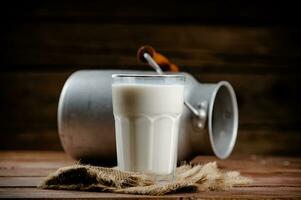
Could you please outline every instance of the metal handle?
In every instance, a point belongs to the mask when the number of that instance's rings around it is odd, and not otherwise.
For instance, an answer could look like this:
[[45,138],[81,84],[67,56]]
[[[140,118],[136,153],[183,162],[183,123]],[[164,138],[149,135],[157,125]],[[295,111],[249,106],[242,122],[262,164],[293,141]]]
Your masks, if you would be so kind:
[[144,53],[143,56],[147,62],[158,74],[162,75],[163,73],[162,69],[160,67],[155,61],[148,53]]
[[[205,126],[206,121],[207,117],[207,102],[201,102],[198,106],[198,108],[193,107],[190,103],[184,100],[184,105],[198,118],[197,125],[200,128],[204,128]],[[152,56],[147,53],[144,53],[143,56],[149,65],[159,74],[164,74],[161,68],[160,67],[152,57]]]

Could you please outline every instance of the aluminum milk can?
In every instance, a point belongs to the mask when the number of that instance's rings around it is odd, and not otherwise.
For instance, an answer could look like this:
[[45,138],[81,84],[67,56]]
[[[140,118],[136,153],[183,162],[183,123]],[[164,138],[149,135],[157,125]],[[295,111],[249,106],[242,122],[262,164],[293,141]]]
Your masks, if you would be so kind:
[[[116,152],[114,122],[112,107],[111,76],[117,73],[155,73],[150,71],[116,70],[80,70],[72,74],[65,83],[60,96],[58,110],[58,128],[60,140],[65,151],[72,157],[83,161],[103,163],[107,162],[112,163],[116,162]],[[238,125],[238,110],[236,98],[233,88],[228,82],[222,81],[215,84],[200,83],[195,80],[193,76],[187,73],[183,73],[185,76],[185,106],[184,111],[181,117],[178,148],[178,161],[188,160],[192,158],[196,155],[213,154],[222,159],[226,158],[231,154],[236,140]]]

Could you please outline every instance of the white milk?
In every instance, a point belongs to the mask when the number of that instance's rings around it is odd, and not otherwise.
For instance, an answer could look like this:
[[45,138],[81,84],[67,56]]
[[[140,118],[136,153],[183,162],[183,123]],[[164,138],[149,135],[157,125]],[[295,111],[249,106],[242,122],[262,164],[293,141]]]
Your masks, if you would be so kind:
[[170,85],[134,84],[129,83],[123,84],[116,83],[112,85],[113,108],[115,120],[116,138],[118,166],[121,170],[143,172],[161,175],[167,175],[172,173],[176,165],[179,122],[183,107],[183,100],[184,86],[179,84],[177,85]]

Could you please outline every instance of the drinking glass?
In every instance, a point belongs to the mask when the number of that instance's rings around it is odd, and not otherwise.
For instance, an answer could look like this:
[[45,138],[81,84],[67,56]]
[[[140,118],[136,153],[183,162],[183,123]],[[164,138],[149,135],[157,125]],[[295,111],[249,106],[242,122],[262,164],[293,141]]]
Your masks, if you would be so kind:
[[158,75],[142,74],[112,74],[112,92],[113,110],[115,122],[116,143],[118,168],[125,171],[141,172],[155,176],[157,181],[169,181],[173,179],[177,161],[177,152],[180,117],[182,113],[184,104],[184,88],[185,76],[181,74]]

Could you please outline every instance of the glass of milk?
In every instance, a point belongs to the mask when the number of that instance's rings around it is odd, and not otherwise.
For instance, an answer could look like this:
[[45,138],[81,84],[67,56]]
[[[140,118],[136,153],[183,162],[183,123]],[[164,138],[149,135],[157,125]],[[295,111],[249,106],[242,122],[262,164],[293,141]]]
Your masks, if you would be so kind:
[[114,74],[112,77],[112,94],[113,108],[115,123],[118,168],[121,170],[147,173],[155,176],[158,181],[171,180],[173,179],[177,161],[177,154],[178,136],[180,117],[183,110],[184,102],[184,86],[185,76],[180,74],[174,75]]

